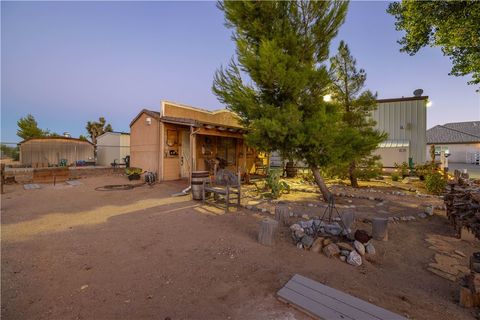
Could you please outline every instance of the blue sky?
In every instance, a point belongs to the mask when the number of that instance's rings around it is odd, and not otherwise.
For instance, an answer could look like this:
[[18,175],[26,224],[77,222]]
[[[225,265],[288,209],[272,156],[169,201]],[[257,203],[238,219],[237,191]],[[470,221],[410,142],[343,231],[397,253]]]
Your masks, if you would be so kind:
[[[231,31],[225,28],[222,12],[217,9],[214,2],[1,2],[1,141],[13,142],[21,140],[16,136],[16,120],[32,112],[41,127],[60,133],[68,130],[74,137],[85,133],[85,123],[104,115],[117,131],[129,131],[129,122],[142,108],[159,109],[160,100],[165,99],[209,109],[222,108],[211,90],[214,72],[220,65],[228,63],[235,49],[230,37]],[[434,103],[428,111],[428,127],[448,122],[480,120],[480,96],[473,87],[466,84],[469,79],[448,76],[451,66],[449,59],[443,56],[439,48],[425,48],[414,57],[400,52],[396,41],[402,35],[394,29],[394,19],[385,12],[388,2],[352,2],[347,18],[331,47],[335,49],[341,39],[347,42],[360,67],[364,68],[368,75],[367,88],[379,92],[379,98],[411,96],[414,89],[421,87]]]

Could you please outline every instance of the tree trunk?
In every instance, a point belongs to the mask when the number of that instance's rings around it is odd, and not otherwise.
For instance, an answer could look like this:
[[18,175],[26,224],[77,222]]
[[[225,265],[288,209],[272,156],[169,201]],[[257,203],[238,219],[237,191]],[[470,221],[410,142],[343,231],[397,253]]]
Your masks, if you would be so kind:
[[355,161],[353,161],[350,163],[349,170],[349,177],[351,184],[351,185],[353,188],[357,188],[359,187],[357,177],[356,177],[354,172],[356,168],[356,164]]
[[322,194],[324,200],[327,201],[329,200],[331,194],[326,185],[323,179],[320,174],[319,168],[317,167],[312,166],[311,169],[313,173],[315,180]]

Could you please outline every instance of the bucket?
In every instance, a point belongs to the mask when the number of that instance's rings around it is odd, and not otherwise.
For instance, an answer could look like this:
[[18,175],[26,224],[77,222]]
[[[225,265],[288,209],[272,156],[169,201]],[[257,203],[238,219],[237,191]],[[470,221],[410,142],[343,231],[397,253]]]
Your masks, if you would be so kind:
[[191,182],[192,196],[194,200],[202,200],[202,198],[203,182],[209,180],[209,172],[207,171],[193,171],[192,174]]

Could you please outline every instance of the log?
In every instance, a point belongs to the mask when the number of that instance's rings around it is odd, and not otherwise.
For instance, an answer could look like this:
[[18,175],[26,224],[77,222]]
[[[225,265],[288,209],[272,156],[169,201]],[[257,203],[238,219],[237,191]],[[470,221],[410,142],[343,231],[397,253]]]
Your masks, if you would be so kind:
[[288,225],[289,215],[289,210],[288,206],[284,205],[280,205],[276,207],[275,208],[275,220],[279,222],[280,226],[284,226]]
[[266,218],[267,219],[263,219],[260,223],[260,228],[258,238],[259,243],[260,243],[267,246],[272,246],[274,243],[274,239],[276,232],[278,228],[278,222],[272,219]]
[[388,219],[384,218],[373,218],[372,223],[372,237],[376,240],[387,241],[388,239]]

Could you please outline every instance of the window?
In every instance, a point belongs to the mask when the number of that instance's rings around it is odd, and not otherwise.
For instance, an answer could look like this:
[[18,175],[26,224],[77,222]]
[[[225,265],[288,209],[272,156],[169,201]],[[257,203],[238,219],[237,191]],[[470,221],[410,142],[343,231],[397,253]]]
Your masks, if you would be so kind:
[[237,164],[236,163],[236,139],[234,138],[218,137],[217,153],[217,157],[220,159],[224,160],[228,166]]
[[443,150],[446,153],[444,154],[449,154],[449,147],[447,146],[435,146],[435,153],[436,155],[440,155]]

